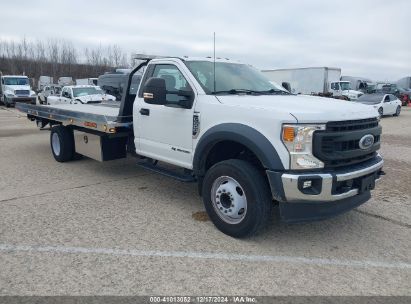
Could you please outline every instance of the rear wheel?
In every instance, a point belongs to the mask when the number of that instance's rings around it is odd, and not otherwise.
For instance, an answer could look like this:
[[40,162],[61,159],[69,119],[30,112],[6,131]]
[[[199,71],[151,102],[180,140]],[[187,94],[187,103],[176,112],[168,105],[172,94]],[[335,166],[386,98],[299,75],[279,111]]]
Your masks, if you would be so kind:
[[228,235],[239,238],[251,235],[256,233],[266,226],[272,216],[272,206],[273,204],[267,182],[259,171],[249,163],[242,160],[233,159],[225,161],[216,164],[208,170],[204,178],[202,192],[203,199],[207,213],[214,224],[219,230]]
[[394,116],[399,116],[401,111],[401,106],[397,106],[396,112],[395,112]]
[[50,143],[52,152],[55,159],[59,162],[65,162],[69,161],[73,159],[75,154],[74,143],[74,139],[72,130],[66,127],[62,126],[55,126],[51,129],[50,138]]

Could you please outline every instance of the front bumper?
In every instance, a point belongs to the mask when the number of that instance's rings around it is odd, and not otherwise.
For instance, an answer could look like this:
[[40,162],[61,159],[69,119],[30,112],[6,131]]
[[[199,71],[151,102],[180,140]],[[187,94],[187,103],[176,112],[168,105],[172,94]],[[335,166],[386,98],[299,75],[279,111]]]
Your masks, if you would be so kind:
[[384,161],[378,154],[375,158],[359,165],[352,166],[348,169],[325,172],[297,173],[291,173],[267,171],[267,173],[274,199],[280,202],[280,211],[282,219],[286,221],[300,221],[313,220],[325,218],[347,211],[367,201],[370,197],[370,190],[374,189],[375,183],[379,181],[383,173],[382,169]]
[[10,104],[14,104],[18,102],[29,103],[35,104],[36,102],[36,96],[16,96],[14,97],[7,97],[6,96],[5,101]]

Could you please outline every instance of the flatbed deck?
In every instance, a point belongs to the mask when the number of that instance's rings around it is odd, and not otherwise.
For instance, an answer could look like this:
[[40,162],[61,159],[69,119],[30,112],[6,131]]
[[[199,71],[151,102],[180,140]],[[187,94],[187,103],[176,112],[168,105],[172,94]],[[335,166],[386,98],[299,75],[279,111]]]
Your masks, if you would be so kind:
[[17,103],[16,108],[20,111],[27,114],[28,118],[39,121],[46,122],[55,122],[60,123],[66,126],[71,125],[106,133],[116,133],[117,128],[126,128],[128,129],[132,127],[132,122],[121,122],[121,116],[119,116],[120,104],[116,103],[84,104],[70,104],[48,105],[34,105],[21,103]]

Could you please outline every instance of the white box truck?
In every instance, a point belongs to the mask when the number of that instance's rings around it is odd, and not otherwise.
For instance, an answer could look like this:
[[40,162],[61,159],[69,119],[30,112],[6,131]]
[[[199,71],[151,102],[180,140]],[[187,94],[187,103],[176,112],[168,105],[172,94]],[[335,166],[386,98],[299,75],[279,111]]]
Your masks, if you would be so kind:
[[53,84],[53,77],[49,76],[40,76],[38,82],[37,86],[37,90],[38,92],[42,91],[44,87],[49,85]]
[[76,85],[93,85],[97,86],[97,84],[98,78],[85,78],[83,79],[76,79]]
[[[20,104],[16,107],[41,127],[51,125],[50,141],[51,151],[57,162],[75,161],[76,152],[101,162],[131,156],[137,157],[139,165],[148,170],[187,182],[197,182],[208,215],[218,229],[232,237],[243,237],[257,232],[271,220],[273,207],[278,207],[281,219],[290,222],[324,219],[355,208],[370,199],[370,192],[383,174],[383,159],[379,154],[381,129],[377,110],[366,105],[303,95],[293,95],[277,88],[257,70],[248,65],[224,59],[177,57],[154,58],[144,55],[142,62],[129,74],[126,89],[119,105],[94,104],[27,105]],[[144,69],[138,91],[131,90],[133,75]],[[146,201],[156,209],[155,202]]]
[[63,86],[75,85],[74,84],[74,82],[72,77],[59,77],[58,81],[58,85]]
[[296,94],[325,96],[350,100],[355,100],[364,93],[350,89],[352,88],[349,81],[340,81],[341,73],[341,68],[321,67],[311,67],[309,68],[278,69],[274,70],[262,70],[262,71],[268,79],[281,85],[284,83],[289,83],[291,87],[292,93]]

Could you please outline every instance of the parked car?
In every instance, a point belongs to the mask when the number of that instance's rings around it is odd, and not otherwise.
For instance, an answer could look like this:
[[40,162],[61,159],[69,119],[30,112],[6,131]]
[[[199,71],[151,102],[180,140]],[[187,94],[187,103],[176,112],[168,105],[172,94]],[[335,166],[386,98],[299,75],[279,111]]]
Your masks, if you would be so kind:
[[111,95],[107,94],[99,87],[92,85],[83,85],[79,86],[67,86],[63,87],[59,96],[49,96],[47,99],[47,105],[58,104],[83,104],[100,103],[104,101],[115,101],[115,97]]
[[60,95],[60,94],[62,87],[58,85],[50,84],[52,85],[47,85],[43,87],[42,91],[38,93],[38,100],[40,104],[47,104],[47,98],[50,96],[56,96]]
[[411,99],[411,89],[407,89],[398,87],[399,94],[399,98],[402,102],[403,107],[404,106],[406,106],[410,103]]
[[358,99],[358,102],[374,107],[378,112],[380,116],[386,115],[390,115],[399,116],[401,109],[401,101],[397,97],[392,94],[382,94],[376,93],[378,94],[366,94],[362,96]]

